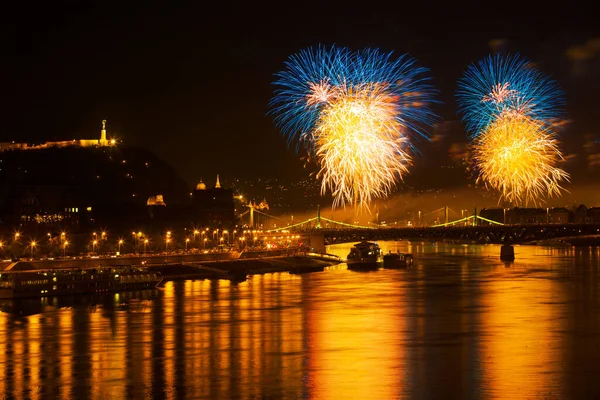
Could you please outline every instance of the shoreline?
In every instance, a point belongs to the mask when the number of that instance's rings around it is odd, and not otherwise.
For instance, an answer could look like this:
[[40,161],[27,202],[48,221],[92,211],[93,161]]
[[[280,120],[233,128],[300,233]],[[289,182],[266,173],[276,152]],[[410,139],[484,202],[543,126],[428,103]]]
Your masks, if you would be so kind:
[[344,261],[330,256],[308,255],[300,255],[296,256],[281,256],[204,262],[182,263],[155,265],[147,265],[148,270],[160,272],[163,278],[163,282],[168,281],[195,279],[226,279],[236,281],[244,281],[248,275],[254,275],[279,272],[286,272],[297,274],[322,271],[327,267],[339,264]]

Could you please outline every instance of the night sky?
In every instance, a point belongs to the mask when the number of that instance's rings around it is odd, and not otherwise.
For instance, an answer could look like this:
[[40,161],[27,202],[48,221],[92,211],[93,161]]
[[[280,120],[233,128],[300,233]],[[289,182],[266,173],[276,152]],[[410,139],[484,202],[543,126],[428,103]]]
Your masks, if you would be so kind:
[[443,119],[433,142],[423,144],[410,180],[435,185],[458,183],[462,170],[441,178],[439,166],[447,164],[451,143],[465,142],[465,131],[457,119],[453,95],[457,81],[468,64],[494,51],[518,52],[536,63],[540,70],[556,79],[566,92],[568,123],[562,135],[564,152],[568,155],[567,171],[572,174],[574,183],[598,179],[599,170],[590,169],[590,135],[600,135],[597,119],[600,82],[600,38],[593,10],[570,4],[571,9],[551,9],[550,5],[532,12],[484,11],[477,17],[469,9],[438,10],[430,3],[426,9],[378,9],[380,15],[362,13],[352,16],[339,15],[335,10],[284,9],[279,16],[262,14],[250,4],[234,13],[215,15],[202,6],[177,7],[165,2],[155,5],[124,5],[109,8],[102,3],[43,5],[24,4],[6,13],[4,62],[5,104],[0,141],[40,141],[98,137],[102,119],[108,119],[107,129],[128,144],[149,148],[172,165],[190,184],[202,178],[209,180],[217,173],[226,178],[278,177],[296,179],[309,175],[298,156],[288,148],[267,113],[274,73],[281,70],[288,56],[310,45],[335,44],[356,49],[372,47],[411,55],[430,70],[443,103],[435,109]]

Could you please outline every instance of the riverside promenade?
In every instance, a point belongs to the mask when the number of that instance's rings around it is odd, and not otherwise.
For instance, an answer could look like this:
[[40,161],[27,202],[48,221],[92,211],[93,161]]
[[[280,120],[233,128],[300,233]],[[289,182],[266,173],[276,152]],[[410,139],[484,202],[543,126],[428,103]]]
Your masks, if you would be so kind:
[[84,269],[103,268],[121,266],[145,266],[153,271],[160,272],[165,280],[204,279],[241,279],[248,275],[275,272],[282,272],[299,273],[320,271],[329,266],[338,264],[343,261],[337,256],[325,254],[304,252],[296,248],[275,250],[258,250],[247,252],[224,252],[185,254],[162,254],[114,257],[77,257],[66,259],[27,260],[11,262],[4,262],[0,264],[0,271],[50,270],[55,269]]

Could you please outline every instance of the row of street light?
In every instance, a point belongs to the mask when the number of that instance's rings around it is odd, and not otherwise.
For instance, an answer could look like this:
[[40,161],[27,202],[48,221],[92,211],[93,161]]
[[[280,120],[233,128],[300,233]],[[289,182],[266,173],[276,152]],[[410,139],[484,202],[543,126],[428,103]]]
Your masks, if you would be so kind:
[[[207,228],[202,230],[198,229],[194,229],[191,235],[186,236],[184,240],[185,251],[189,251],[190,247],[206,250],[210,239],[215,244],[213,247],[225,245],[228,246],[235,245],[244,248],[251,243],[255,246],[260,237],[266,241],[287,239],[289,241],[296,239],[300,236],[290,236],[288,232],[282,236],[264,236],[263,230],[235,230],[217,229],[211,230]],[[143,246],[143,252],[145,253],[152,242],[149,236],[140,231],[132,231],[133,249]],[[95,253],[102,247],[102,244],[108,242],[108,235],[105,230],[99,233],[92,231],[90,244],[92,252]],[[51,244],[54,240],[59,239],[59,245],[62,251],[63,256],[65,258],[67,249],[71,243],[68,239],[66,232],[61,232],[59,236],[52,237],[52,233],[48,233],[48,242]],[[169,251],[169,248],[175,243],[174,236],[172,231],[166,231],[164,237],[165,251]],[[40,247],[40,242],[33,238],[27,246],[30,250],[30,256],[33,259],[36,248]],[[121,254],[122,247],[126,244],[125,239],[119,238],[116,243],[117,250],[117,254]],[[19,243],[22,239],[22,234],[19,232],[14,232],[14,243]],[[5,243],[0,239],[0,252],[4,250]]]

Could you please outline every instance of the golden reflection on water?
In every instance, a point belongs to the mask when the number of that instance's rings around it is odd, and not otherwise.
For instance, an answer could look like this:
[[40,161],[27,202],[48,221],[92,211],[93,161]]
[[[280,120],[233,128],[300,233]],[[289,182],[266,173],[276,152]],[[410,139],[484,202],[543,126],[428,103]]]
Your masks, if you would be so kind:
[[[394,305],[400,306],[404,295],[404,290],[393,282],[389,282],[362,287],[359,282],[341,280],[326,290],[309,290],[309,295],[316,305],[311,308],[309,324],[311,334],[309,341],[309,392],[310,398],[321,399],[335,398],[346,399],[350,398],[365,399],[371,398],[386,399],[394,399],[402,389],[403,381],[398,379],[398,373],[406,370],[404,355],[405,349],[401,346],[400,339],[405,326]],[[389,294],[382,298],[382,293]]]
[[[168,282],[161,291],[134,292],[67,300],[59,298],[10,303],[0,318],[0,397],[36,399],[173,398],[385,398],[578,398],[599,396],[600,322],[600,252],[596,249],[516,247],[517,261],[508,265],[499,260],[499,246],[414,242],[380,242],[383,250],[415,253],[414,268],[360,273],[347,270],[344,264],[319,273],[296,275],[284,273],[256,275],[241,283],[208,280]],[[345,257],[352,243],[328,249]]]
[[509,395],[514,398],[555,398],[560,392],[563,357],[562,351],[564,336],[560,331],[565,319],[565,302],[558,300],[564,298],[561,285],[552,279],[520,277],[507,273],[486,284],[486,295],[482,298],[481,307],[487,309],[481,320],[481,358],[483,362],[483,386],[489,398],[495,398]]

